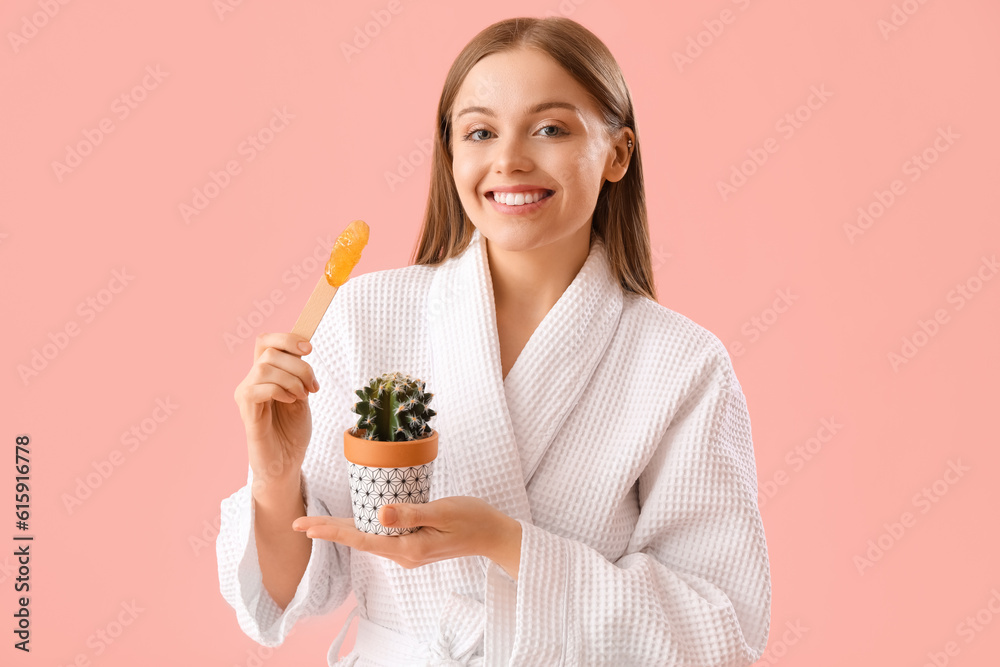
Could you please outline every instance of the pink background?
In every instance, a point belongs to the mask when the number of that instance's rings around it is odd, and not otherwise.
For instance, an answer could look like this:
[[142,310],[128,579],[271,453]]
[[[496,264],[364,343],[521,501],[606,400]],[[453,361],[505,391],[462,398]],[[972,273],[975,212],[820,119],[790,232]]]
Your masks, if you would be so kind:
[[[244,483],[248,455],[233,391],[250,367],[255,334],[290,329],[318,276],[332,239],[355,217],[368,221],[373,233],[358,273],[407,265],[423,211],[429,171],[419,145],[431,136],[437,99],[452,59],[479,30],[504,17],[566,14],[594,31],[618,57],[636,102],[660,302],[708,328],[728,345],[749,404],[773,580],[772,633],[764,665],[924,665],[991,665],[1000,651],[1000,548],[994,515],[1000,502],[996,429],[1000,280],[989,260],[998,254],[1000,6],[987,0],[808,3],[787,0],[685,3],[511,2],[500,4],[402,1],[393,15],[385,2],[241,2],[220,15],[212,0],[176,3],[6,1],[0,11],[0,134],[0,276],[4,317],[1,436],[9,453],[17,434],[31,434],[31,657],[13,649],[13,466],[2,467],[0,547],[0,662],[67,665],[80,655],[99,665],[320,665],[349,607],[304,623],[274,652],[247,639],[219,591],[215,550],[220,501]],[[188,222],[178,210],[232,160],[240,171]],[[251,160],[240,144],[269,125],[277,108],[293,116]],[[132,601],[142,610],[110,645],[94,640]],[[110,465],[110,475],[71,509],[64,501],[89,474]],[[55,172],[70,146],[98,144],[70,171]],[[341,48],[368,25],[374,37],[348,60]],[[746,180],[724,198],[717,185],[742,167]],[[36,353],[50,355],[37,375],[20,376]],[[851,234],[861,206],[877,214]],[[157,400],[177,406],[160,423]],[[136,426],[145,439],[121,441]],[[392,18],[379,27],[372,11]]]

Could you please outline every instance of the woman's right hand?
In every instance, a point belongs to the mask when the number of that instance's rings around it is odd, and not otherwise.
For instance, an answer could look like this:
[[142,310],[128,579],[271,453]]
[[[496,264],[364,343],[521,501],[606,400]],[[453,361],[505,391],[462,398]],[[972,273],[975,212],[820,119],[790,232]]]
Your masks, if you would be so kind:
[[[308,393],[319,389],[312,367],[300,357],[312,350],[311,344],[303,337],[290,333],[266,333],[258,336],[255,343],[254,363],[248,374],[237,387],[234,396],[240,410],[247,436],[249,460],[256,486],[259,480],[266,485],[270,482],[292,482],[297,483],[311,434],[311,417],[308,402]],[[305,343],[305,350],[298,346]]]

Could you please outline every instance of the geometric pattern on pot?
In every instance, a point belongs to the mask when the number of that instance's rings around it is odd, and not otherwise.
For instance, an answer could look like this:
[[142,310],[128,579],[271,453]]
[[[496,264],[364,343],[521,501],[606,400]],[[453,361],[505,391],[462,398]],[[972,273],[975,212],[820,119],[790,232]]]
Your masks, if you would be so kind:
[[362,466],[348,461],[352,504],[355,525],[359,531],[373,534],[396,535],[414,532],[420,528],[388,528],[382,525],[377,518],[379,510],[383,504],[403,503],[427,503],[429,499],[430,479],[432,475],[434,461],[419,466],[396,468],[383,468]]

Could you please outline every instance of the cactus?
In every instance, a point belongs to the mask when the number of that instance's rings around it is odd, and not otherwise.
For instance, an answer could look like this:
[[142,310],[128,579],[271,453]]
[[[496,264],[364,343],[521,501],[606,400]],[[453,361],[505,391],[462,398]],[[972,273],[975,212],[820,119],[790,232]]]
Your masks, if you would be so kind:
[[352,410],[359,415],[356,425],[350,431],[356,436],[360,428],[365,430],[363,438],[367,440],[393,441],[414,440],[429,436],[433,432],[427,421],[437,413],[426,407],[434,395],[424,391],[425,383],[408,375],[393,373],[370,379],[368,385],[355,391],[361,400],[354,405]]

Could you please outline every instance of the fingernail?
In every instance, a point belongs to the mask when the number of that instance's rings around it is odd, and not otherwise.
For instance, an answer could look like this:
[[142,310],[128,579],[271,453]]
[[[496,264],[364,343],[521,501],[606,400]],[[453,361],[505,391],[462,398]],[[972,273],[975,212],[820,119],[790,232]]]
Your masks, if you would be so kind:
[[397,518],[397,513],[395,508],[391,507],[383,507],[383,519],[382,521],[383,525],[390,524],[395,522]]
[[307,353],[309,352],[310,348],[310,344],[305,341],[301,341],[303,342],[299,342],[298,347],[302,352]]

